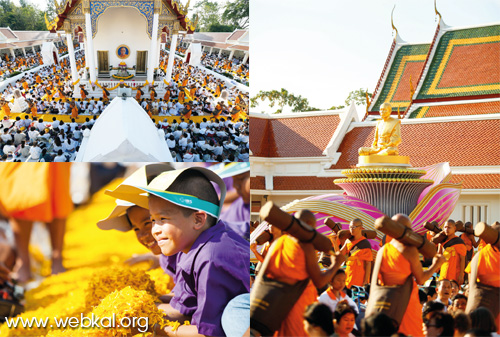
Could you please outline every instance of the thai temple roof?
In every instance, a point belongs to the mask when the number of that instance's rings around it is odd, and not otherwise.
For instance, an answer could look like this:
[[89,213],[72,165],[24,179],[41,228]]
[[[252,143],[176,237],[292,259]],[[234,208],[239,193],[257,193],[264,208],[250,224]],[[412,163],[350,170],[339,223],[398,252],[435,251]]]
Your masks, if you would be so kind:
[[500,23],[469,27],[449,27],[441,19],[431,44],[415,44],[404,42],[398,36],[394,39],[385,65],[374,92],[372,101],[368,109],[368,115],[377,115],[381,104],[388,101],[393,107],[393,115],[398,111],[407,118],[440,117],[500,113]]
[[390,102],[393,108],[393,111],[397,112],[399,106],[401,112],[404,112],[411,102],[410,77],[412,81],[414,87],[415,86],[422,70],[429,50],[430,44],[397,44],[395,41],[391,47],[391,51],[374,93],[374,98],[368,112],[378,114],[380,105],[385,102]]

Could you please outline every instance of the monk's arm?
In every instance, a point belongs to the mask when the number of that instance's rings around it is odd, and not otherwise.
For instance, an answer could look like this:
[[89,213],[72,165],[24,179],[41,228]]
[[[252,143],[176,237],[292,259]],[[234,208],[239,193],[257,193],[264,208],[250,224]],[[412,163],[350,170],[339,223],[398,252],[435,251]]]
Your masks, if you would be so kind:
[[403,254],[406,257],[410,263],[411,271],[415,278],[418,284],[424,284],[435,272],[439,270],[445,259],[441,254],[437,254],[433,259],[432,265],[425,272],[423,269],[420,262],[418,250],[414,247],[405,247]]
[[370,282],[371,269],[372,263],[371,261],[364,261],[364,265],[365,273],[363,284],[369,284]]
[[477,248],[479,244],[479,240],[476,240],[475,236],[471,234],[469,234],[467,235],[471,242],[473,247],[476,248]]
[[460,268],[458,276],[458,282],[460,285],[463,284],[464,277],[465,263],[465,256],[459,255],[460,259]]
[[265,257],[263,253],[262,255],[258,252],[257,248],[257,244],[255,243],[253,244],[251,244],[250,247],[251,251],[252,251],[259,262],[263,262]]
[[316,252],[312,244],[308,243],[300,243],[301,246],[305,254],[306,262],[306,269],[310,277],[314,284],[317,288],[321,288],[325,286],[332,278],[340,267],[344,259],[344,255],[331,255],[332,263],[326,270],[322,271],[321,270],[317,262],[316,256]]

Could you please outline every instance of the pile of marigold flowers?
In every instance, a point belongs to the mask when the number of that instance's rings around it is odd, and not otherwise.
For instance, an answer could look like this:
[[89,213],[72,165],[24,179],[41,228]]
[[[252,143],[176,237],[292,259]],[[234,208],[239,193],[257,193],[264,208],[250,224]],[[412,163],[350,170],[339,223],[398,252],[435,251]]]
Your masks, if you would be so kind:
[[[107,315],[113,311],[117,318],[132,315],[140,317],[148,317],[148,323],[150,327],[156,323],[176,327],[180,323],[165,321],[154,303],[159,301],[157,296],[169,293],[173,287],[173,280],[159,268],[147,271],[148,265],[131,267],[123,262],[133,255],[148,252],[137,240],[133,231],[125,233],[113,230],[107,231],[100,230],[96,225],[97,221],[106,217],[115,205],[114,199],[104,195],[102,191],[97,193],[88,204],[75,210],[67,220],[64,252],[64,266],[70,270],[63,273],[47,277],[35,288],[25,292],[25,312],[17,317],[25,319],[35,318],[42,319],[47,317],[51,320],[46,328],[39,327],[23,328],[21,324],[10,328],[5,324],[0,325],[0,337],[7,336],[130,336],[131,332],[123,327],[92,329],[57,329],[54,318],[61,319],[93,315]],[[50,266],[50,258],[42,256],[37,247],[29,250],[36,253],[35,259],[47,270]],[[112,189],[121,181],[115,181],[104,189]],[[141,332],[138,336],[144,336]]]

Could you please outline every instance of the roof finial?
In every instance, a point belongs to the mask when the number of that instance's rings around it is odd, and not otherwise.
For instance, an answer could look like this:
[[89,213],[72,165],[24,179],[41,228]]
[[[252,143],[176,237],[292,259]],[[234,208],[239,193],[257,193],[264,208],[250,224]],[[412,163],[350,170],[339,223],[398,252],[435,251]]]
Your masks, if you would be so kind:
[[394,26],[393,19],[393,15],[395,7],[395,4],[391,13],[391,22],[392,28],[395,32],[394,40],[395,38],[396,40],[397,34],[398,36],[398,31],[396,27]]
[[438,22],[439,24],[442,19],[442,16],[437,9],[437,5],[436,4],[437,0],[434,0],[435,14],[439,16],[439,22]]

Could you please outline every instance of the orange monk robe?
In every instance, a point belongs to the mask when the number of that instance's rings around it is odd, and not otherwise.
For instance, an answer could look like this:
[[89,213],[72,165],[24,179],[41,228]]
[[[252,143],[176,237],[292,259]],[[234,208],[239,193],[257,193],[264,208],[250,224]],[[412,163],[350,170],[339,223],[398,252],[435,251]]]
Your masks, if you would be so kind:
[[[389,242],[382,248],[383,252],[383,257],[380,268],[379,279],[382,285],[392,286],[397,285],[402,285],[411,273],[410,262]],[[413,285],[412,290],[407,308],[401,322],[398,332],[402,333],[408,336],[423,336],[422,325],[422,306],[420,303],[418,293],[418,286],[413,278]]]
[[[445,279],[458,281],[458,277],[460,272],[460,256],[463,256],[465,259],[466,251],[466,247],[463,243],[459,243],[446,248],[443,255],[447,260],[441,267],[439,280]],[[455,234],[453,237],[443,242],[443,246],[452,239],[456,237]]]
[[138,89],[136,95],[135,99],[138,101],[141,99],[142,91],[141,93],[140,89]]
[[180,90],[179,93],[178,97],[178,101],[180,104],[184,104],[184,99],[185,95],[184,90]]
[[155,101],[155,96],[156,92],[153,90],[151,90],[150,93],[150,99],[153,101]]
[[221,85],[218,85],[216,88],[215,96],[218,97],[220,96],[221,92]]
[[[477,276],[477,282],[491,286],[496,287],[500,287],[500,250],[490,244],[485,244],[483,248],[478,251],[479,257],[478,255]],[[497,333],[500,333],[500,313],[495,319],[497,327]],[[470,274],[471,270],[471,264],[469,263],[465,270],[465,272]]]
[[151,114],[149,103],[146,107],[146,111],[149,117],[152,118],[153,118],[152,113]]
[[472,251],[471,255],[471,259],[472,258],[474,254],[473,253],[473,246],[472,242],[468,236],[465,233],[459,236],[463,240],[466,247],[467,254],[468,253]]
[[178,82],[179,80],[179,73],[176,73],[174,77],[175,81]]
[[[346,241],[347,245],[347,253],[350,255],[346,263],[346,287],[349,288],[353,285],[362,286],[364,281],[365,273],[365,266],[364,268],[365,261],[373,261],[373,255],[370,248],[357,249],[353,249],[356,244],[361,241],[366,239],[364,236],[359,239],[351,242],[348,238]],[[353,251],[351,254],[351,249]]]
[[35,104],[34,103],[31,107],[31,113],[33,117],[37,117],[38,116],[37,112],[37,108]]
[[72,108],[71,117],[73,118],[77,118],[78,116],[78,108],[76,105]]
[[109,100],[109,98],[106,90],[103,89],[102,93],[103,97],[104,102],[105,101]]
[[26,90],[28,90],[29,86],[30,85],[26,82],[28,81],[24,81],[22,84],[23,88]]
[[207,85],[208,81],[208,77],[207,75],[204,79],[203,86],[205,87]]
[[[54,219],[62,219],[67,217],[73,209],[73,206],[69,192],[70,163],[31,163],[29,166],[22,163],[4,163],[4,165],[0,165],[0,174],[2,177],[2,183],[0,186],[0,203],[2,203],[6,216],[24,220],[50,222]],[[25,197],[29,194],[29,198]]]
[[186,119],[190,119],[191,117],[192,112],[191,108],[188,107],[190,106],[186,107],[187,112],[185,113],[183,117]]
[[36,77],[36,83],[39,84],[41,83],[41,78],[38,74]]
[[[305,254],[298,242],[287,235],[283,235],[276,240],[271,247],[268,253],[271,259],[267,271],[267,275],[272,278],[291,284],[307,279],[309,276],[307,272]],[[303,325],[303,315],[306,307],[315,302],[318,295],[315,287],[311,280],[308,285],[291,310],[283,322],[276,336],[306,336]]]
[[164,95],[164,101],[168,103],[168,102],[170,98],[171,93],[170,90],[166,90],[165,94]]
[[11,115],[11,111],[9,106],[8,103],[7,103],[2,106],[2,112],[4,116],[9,116]]
[[479,239],[479,243],[477,249],[478,247],[478,251],[482,250],[486,245],[487,245],[485,241],[481,239]]
[[187,76],[186,79],[185,77],[182,83],[183,88],[184,87],[187,86],[188,80]]
[[222,112],[222,108],[220,104],[217,104],[214,110],[214,118],[217,118],[221,116]]
[[85,100],[86,98],[85,90],[82,88],[81,87],[80,92],[82,100]]
[[232,111],[231,114],[232,114],[231,119],[233,122],[237,122],[241,117],[242,113],[241,108],[237,106],[235,106]]
[[189,92],[192,99],[194,99],[196,91],[197,90],[195,86],[194,88],[191,88]]

